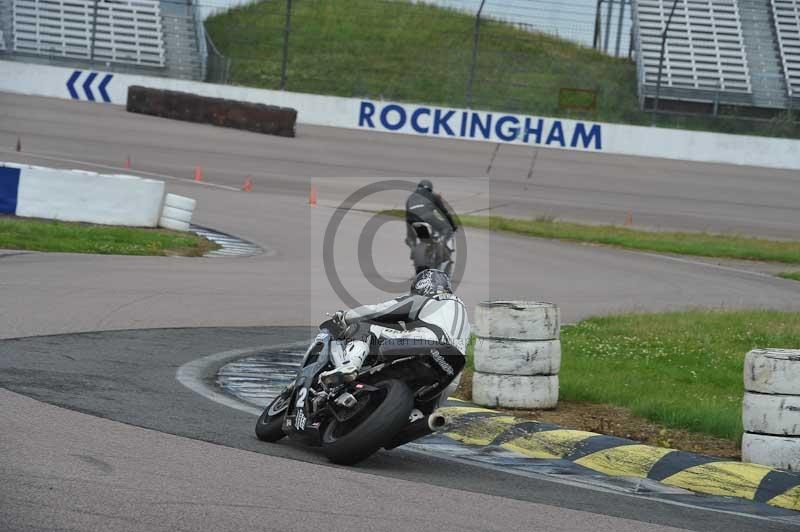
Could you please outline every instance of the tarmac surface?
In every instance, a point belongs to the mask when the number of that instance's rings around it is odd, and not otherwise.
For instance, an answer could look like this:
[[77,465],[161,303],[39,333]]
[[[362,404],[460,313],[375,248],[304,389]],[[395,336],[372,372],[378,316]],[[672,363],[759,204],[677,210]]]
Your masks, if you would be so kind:
[[[321,236],[340,199],[376,178],[433,176],[438,187],[459,212],[491,208],[503,214],[621,223],[632,209],[635,224],[657,227],[740,231],[778,237],[796,234],[797,174],[787,172],[540,150],[530,179],[531,149],[502,147],[486,178],[492,145],[299,126],[297,139],[285,139],[127,114],[117,107],[0,94],[0,160],[117,173],[130,155],[134,173],[166,179],[168,191],[198,199],[195,223],[244,238],[269,251],[256,257],[210,259],[100,256],[0,251],[0,338],[105,330],[184,327],[311,326],[343,304],[325,275]],[[3,407],[0,411],[0,469],[6,481],[0,489],[0,530],[46,530],[262,529],[289,530],[344,529],[362,521],[381,531],[431,528],[477,530],[665,530],[666,526],[695,530],[778,530],[781,525],[541,482],[399,452],[383,453],[357,472],[323,465],[316,456],[283,444],[266,449],[253,438],[251,417],[197,396],[174,381],[178,365],[211,353],[277,341],[275,329],[245,329],[124,332],[15,340],[0,343],[0,382]],[[470,306],[485,298],[520,297],[558,302],[567,321],[614,312],[713,306],[800,309],[800,285],[764,274],[754,265],[716,263],[466,230],[469,264],[459,291]],[[337,235],[335,261],[345,286],[362,302],[389,297],[359,271],[355,243],[370,214],[348,213]],[[381,226],[370,249],[380,274],[398,284],[408,277],[409,263],[400,221]],[[306,201],[312,176],[320,191],[320,206],[310,210]],[[280,330],[281,339],[307,337],[307,330]],[[191,182],[195,165],[202,165],[207,185]],[[376,199],[377,206],[397,206],[398,193]],[[247,175],[253,176],[253,193],[238,190]],[[13,151],[19,135],[23,151]],[[318,504],[308,514],[308,499]]]
[[345,530],[359,525],[378,530],[420,530],[427,527],[449,530],[662,531],[680,529],[703,531],[774,531],[791,529],[789,524],[666,504],[658,501],[519,476],[398,449],[379,453],[354,469],[330,466],[318,453],[284,442],[273,444],[260,443],[253,434],[255,417],[204,398],[175,381],[176,368],[196,358],[244,346],[283,344],[309,338],[310,329],[266,327],[118,331],[0,341],[0,390],[3,408],[0,412],[0,448],[4,456],[0,471],[6,481],[0,485],[0,519],[6,519],[4,530],[37,530],[55,528],[86,530],[158,530],[175,526],[181,530],[313,530],[318,529]]

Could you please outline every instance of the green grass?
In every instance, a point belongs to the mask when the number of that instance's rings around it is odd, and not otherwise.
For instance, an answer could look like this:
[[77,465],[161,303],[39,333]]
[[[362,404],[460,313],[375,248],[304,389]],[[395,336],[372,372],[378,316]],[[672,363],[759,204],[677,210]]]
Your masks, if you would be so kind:
[[[532,115],[577,117],[599,121],[651,125],[651,114],[640,112],[636,89],[636,68],[634,62],[609,56],[553,36],[525,31],[498,21],[482,20],[472,102],[467,102],[467,87],[472,54],[474,16],[457,11],[403,0],[298,0],[293,3],[286,90],[351,97],[363,97],[522,113]],[[205,26],[220,52],[231,59],[230,77],[233,84],[278,89],[282,61],[286,2],[266,1],[235,8],[207,19]],[[800,136],[800,130],[787,114],[763,123],[705,117],[659,117],[658,126],[780,136]],[[598,92],[596,111],[561,110],[558,105],[560,88],[590,89]]]
[[[615,405],[630,409],[632,413],[671,428],[682,428],[739,442],[742,433],[741,406],[743,395],[743,364],[746,353],[753,348],[800,348],[800,313],[769,311],[729,311],[695,310],[675,313],[623,315],[588,319],[561,329],[562,365],[560,376],[560,400]],[[474,370],[474,337],[468,353],[467,369]]]
[[[667,232],[638,230],[618,226],[581,224],[544,219],[528,220],[489,216],[461,215],[459,225],[528,236],[613,246],[628,249],[695,256],[740,259],[800,264],[800,241],[782,241],[736,235],[713,234],[698,232]],[[402,218],[406,213],[401,210],[385,210],[383,214]],[[799,274],[786,274],[781,276],[795,275]]]
[[168,230],[107,226],[33,219],[24,219],[9,217],[0,217],[0,249],[8,249],[38,251],[126,255],[170,255],[199,256],[212,249],[216,249],[217,245],[196,235]]
[[565,400],[612,404],[630,408],[633,413],[670,427],[684,428],[737,441],[742,435],[741,406],[743,395],[743,364],[745,353],[756,347],[800,348],[800,314],[772,311],[697,311],[677,313],[630,315],[588,319],[562,331],[563,362],[560,376],[561,398]]
[[778,276],[787,279],[798,281],[800,281],[800,272],[783,272],[778,274]]

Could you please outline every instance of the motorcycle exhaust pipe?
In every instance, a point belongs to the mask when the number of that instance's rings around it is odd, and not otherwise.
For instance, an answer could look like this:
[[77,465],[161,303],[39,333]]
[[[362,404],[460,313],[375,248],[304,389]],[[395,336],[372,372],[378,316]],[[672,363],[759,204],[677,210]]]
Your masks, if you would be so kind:
[[450,420],[444,415],[438,412],[433,412],[428,418],[428,427],[434,432],[441,432],[447,429],[450,425]]

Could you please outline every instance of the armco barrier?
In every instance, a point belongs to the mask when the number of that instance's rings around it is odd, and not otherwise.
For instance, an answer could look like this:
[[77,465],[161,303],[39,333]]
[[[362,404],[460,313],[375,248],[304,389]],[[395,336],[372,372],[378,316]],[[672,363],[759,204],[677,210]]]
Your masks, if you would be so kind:
[[[206,96],[273,105],[298,110],[297,123],[453,139],[459,139],[623,155],[800,170],[800,141],[794,140],[589,122],[483,111],[316,95],[123,74],[115,74],[105,87],[111,104],[126,105],[129,86],[138,86],[185,92]],[[84,99],[80,93],[69,92],[68,83],[78,71],[66,68],[0,61],[0,91],[70,99]],[[106,76],[106,72],[97,72],[95,79]]]
[[164,182],[125,175],[107,175],[75,170],[64,170],[0,162],[0,212],[26,217],[112,225],[155,227],[160,216],[165,189]]
[[136,86],[132,86],[128,88],[127,111],[173,119],[207,124],[287,137],[294,137],[297,114],[296,110],[243,101],[237,101],[182,92]]

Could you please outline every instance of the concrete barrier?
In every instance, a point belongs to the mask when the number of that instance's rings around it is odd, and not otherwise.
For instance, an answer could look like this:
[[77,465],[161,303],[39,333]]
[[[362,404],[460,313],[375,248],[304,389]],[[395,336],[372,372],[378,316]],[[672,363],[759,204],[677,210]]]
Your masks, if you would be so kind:
[[531,146],[588,152],[800,170],[800,140],[736,135],[604,123],[476,110],[297,93],[124,74],[111,74],[101,100],[96,87],[84,85],[93,80],[105,80],[108,73],[99,72],[91,79],[92,72],[59,67],[0,61],[0,91],[126,105],[129,86],[139,86],[297,109],[298,123],[401,134]]
[[742,441],[742,457],[743,461],[794,471],[800,471],[800,377],[800,350],[774,349],[756,349],[746,355],[744,367],[744,380],[745,392],[742,411],[742,419],[745,432]]
[[560,315],[558,307],[550,303],[542,303],[518,301],[492,301],[479,303],[475,313],[475,330],[477,338],[474,354],[473,401],[478,405],[514,408],[553,408],[557,405],[559,384],[558,377],[561,362],[560,325]]
[[109,225],[156,227],[161,212],[165,189],[164,182],[127,175],[107,175],[75,170],[65,170],[0,162],[0,211],[18,216]]

